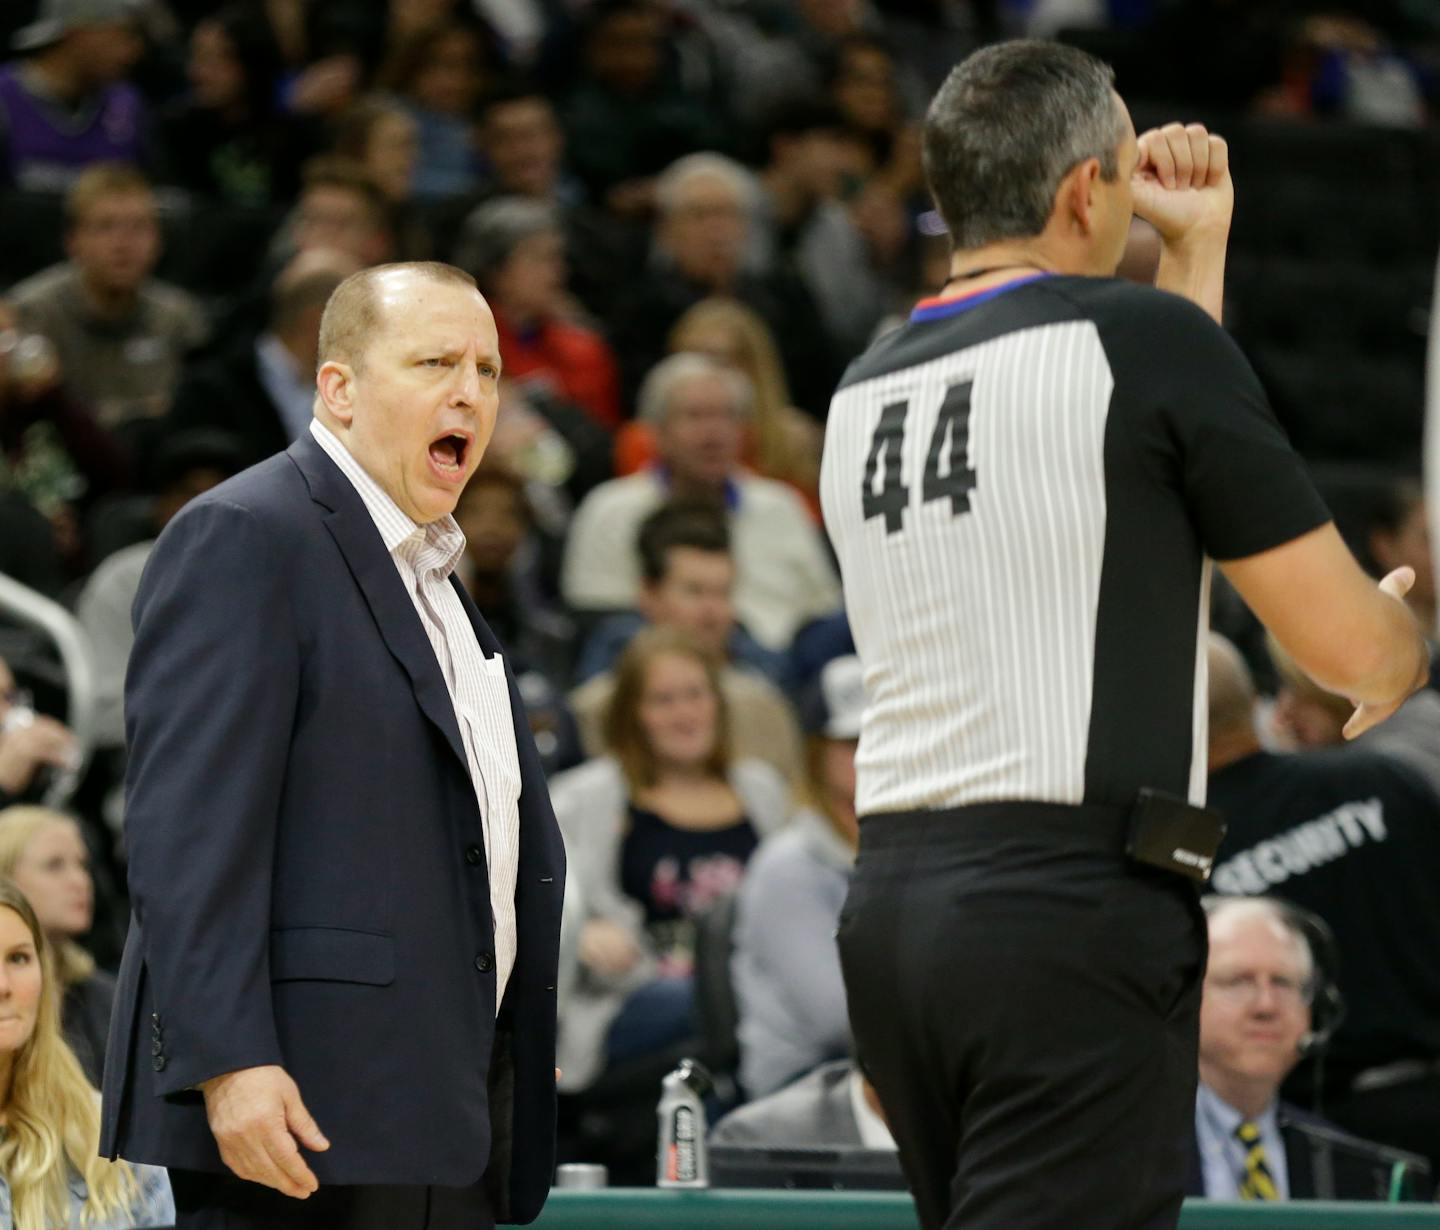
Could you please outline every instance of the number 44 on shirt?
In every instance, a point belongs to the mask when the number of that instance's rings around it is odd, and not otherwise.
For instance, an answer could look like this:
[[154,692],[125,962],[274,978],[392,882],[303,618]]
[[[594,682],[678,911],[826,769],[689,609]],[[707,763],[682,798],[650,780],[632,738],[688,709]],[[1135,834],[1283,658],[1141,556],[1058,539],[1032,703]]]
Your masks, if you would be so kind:
[[[970,495],[976,486],[976,472],[969,466],[968,455],[972,381],[968,380],[948,386],[930,441],[922,481],[922,502],[950,498],[952,517],[970,512]],[[911,490],[904,482],[901,467],[908,400],[889,404],[883,410],[871,442],[865,466],[862,489],[864,519],[884,515],[887,535],[901,532]],[[876,491],[876,478],[884,457],[880,489]],[[942,456],[947,460],[945,470],[940,469]]]

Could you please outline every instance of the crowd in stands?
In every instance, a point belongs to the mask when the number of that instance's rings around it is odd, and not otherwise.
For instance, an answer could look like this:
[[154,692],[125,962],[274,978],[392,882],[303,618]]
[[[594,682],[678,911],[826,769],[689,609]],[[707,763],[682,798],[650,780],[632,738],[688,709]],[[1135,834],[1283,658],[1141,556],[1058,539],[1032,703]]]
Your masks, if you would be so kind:
[[[164,1224],[164,1177],[94,1161],[97,1080],[124,924],[123,687],[132,602],[154,540],[186,502],[295,441],[311,420],[320,312],[353,271],[390,260],[445,259],[473,274],[495,313],[505,368],[496,436],[455,514],[467,541],[457,572],[514,664],[570,854],[561,991],[562,1147],[566,1160],[609,1161],[615,1180],[651,1175],[658,1076],[682,1054],[699,1052],[721,1076],[716,1112],[742,1105],[723,1138],[747,1141],[839,1122],[844,1144],[886,1144],[877,1102],[852,1064],[834,932],[856,846],[853,758],[864,694],[816,498],[827,399],[849,360],[947,278],[947,237],[925,194],[917,133],[926,98],[953,63],[984,41],[1025,32],[1071,39],[1112,61],[1141,128],[1152,119],[1207,119],[1231,136],[1238,197],[1227,320],[1328,489],[1350,543],[1377,574],[1407,563],[1419,574],[1409,599],[1426,628],[1436,628],[1434,581],[1418,472],[1424,331],[1440,223],[1434,108],[1440,96],[1440,21],[1422,5],[1310,0],[894,0],[13,0],[0,10],[0,573],[72,610],[84,631],[95,675],[91,757],[67,727],[64,683],[42,642],[0,613],[0,878],[0,991],[24,1027],[1,1024],[0,1225],[76,1199],[122,1224]],[[1259,1088],[1324,1110],[1352,1133],[1440,1162],[1440,900],[1431,874],[1440,824],[1440,695],[1428,690],[1355,746],[1340,737],[1349,706],[1303,678],[1221,586],[1212,654],[1212,797],[1232,823],[1213,881],[1219,894],[1284,896],[1329,925],[1348,1013],[1301,1062],[1266,1060]],[[1282,1014],[1302,1034],[1317,982],[1285,916],[1220,912],[1210,922],[1249,935],[1236,958],[1285,966],[1239,1008]],[[1137,223],[1125,269],[1151,277],[1155,239]]]

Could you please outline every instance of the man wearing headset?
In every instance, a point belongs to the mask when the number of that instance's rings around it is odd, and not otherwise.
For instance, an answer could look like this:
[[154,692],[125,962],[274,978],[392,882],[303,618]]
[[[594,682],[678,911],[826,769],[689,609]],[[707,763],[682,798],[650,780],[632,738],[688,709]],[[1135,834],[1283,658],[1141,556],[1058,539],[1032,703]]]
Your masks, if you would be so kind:
[[1210,951],[1202,994],[1195,1143],[1188,1194],[1222,1200],[1263,1201],[1297,1199],[1380,1200],[1425,1197],[1429,1190],[1428,1166],[1423,1159],[1349,1136],[1327,1122],[1279,1100],[1280,1085],[1304,1055],[1322,1047],[1343,1012],[1343,1003],[1327,969],[1328,929],[1317,917],[1271,897],[1206,897]]
[[1434,959],[1440,935],[1440,800],[1414,768],[1360,745],[1286,753],[1263,752],[1255,732],[1255,688],[1243,661],[1230,644],[1214,636],[1209,650],[1209,802],[1229,823],[1209,884],[1224,896],[1275,893],[1323,918],[1332,927],[1351,1011],[1324,1055],[1323,1093],[1326,1113],[1352,1133],[1424,1155],[1440,1173],[1440,966]]

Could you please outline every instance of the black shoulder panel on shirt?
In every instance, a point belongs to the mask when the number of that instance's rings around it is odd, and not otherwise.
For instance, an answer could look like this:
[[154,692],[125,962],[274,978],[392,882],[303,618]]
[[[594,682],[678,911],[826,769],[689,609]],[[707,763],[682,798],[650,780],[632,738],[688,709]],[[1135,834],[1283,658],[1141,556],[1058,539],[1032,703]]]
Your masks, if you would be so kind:
[[938,318],[908,322],[875,342],[867,351],[852,362],[840,382],[839,389],[903,369],[1021,330],[1074,319],[1092,319],[1103,332],[1118,323],[1143,330],[1162,320],[1173,320],[1175,330],[1216,328],[1204,311],[1178,296],[1119,279],[1076,276],[1054,276],[1031,281],[963,308]]

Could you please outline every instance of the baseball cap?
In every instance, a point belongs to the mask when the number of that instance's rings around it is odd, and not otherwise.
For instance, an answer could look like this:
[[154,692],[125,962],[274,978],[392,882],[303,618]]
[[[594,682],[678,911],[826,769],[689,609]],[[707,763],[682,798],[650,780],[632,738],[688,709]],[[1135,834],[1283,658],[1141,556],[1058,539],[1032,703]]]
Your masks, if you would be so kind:
[[11,46],[16,51],[32,51],[41,49],[56,42],[72,29],[92,25],[124,22],[138,16],[136,0],[42,0],[37,18],[14,35]]
[[858,656],[847,655],[833,658],[821,670],[807,726],[812,732],[828,739],[849,740],[859,738],[865,705],[862,667]]

